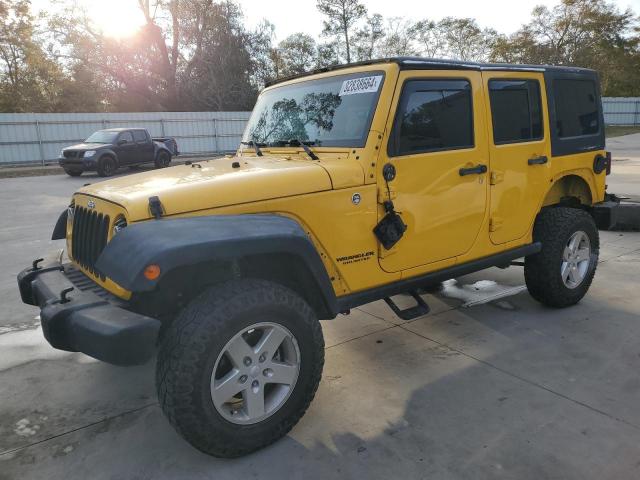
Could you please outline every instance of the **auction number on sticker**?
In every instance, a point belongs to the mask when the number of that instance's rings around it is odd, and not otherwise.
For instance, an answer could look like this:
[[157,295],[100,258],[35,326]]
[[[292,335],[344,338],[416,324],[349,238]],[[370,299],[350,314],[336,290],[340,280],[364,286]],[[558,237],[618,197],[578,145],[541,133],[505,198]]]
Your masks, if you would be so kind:
[[378,76],[361,77],[344,81],[340,91],[339,96],[376,92],[381,84],[382,76],[378,74]]

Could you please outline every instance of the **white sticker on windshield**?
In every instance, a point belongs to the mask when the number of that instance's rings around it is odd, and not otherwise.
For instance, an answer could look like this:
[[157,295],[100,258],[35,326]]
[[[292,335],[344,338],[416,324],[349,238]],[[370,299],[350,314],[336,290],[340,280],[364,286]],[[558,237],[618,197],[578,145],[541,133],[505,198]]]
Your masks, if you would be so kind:
[[376,76],[362,77],[344,81],[338,96],[375,92],[378,90],[382,80],[382,75]]

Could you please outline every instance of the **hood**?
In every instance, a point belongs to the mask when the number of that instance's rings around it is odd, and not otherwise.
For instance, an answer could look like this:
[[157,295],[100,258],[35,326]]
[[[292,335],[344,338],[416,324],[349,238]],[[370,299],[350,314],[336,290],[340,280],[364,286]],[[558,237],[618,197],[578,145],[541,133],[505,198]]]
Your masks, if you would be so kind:
[[109,144],[95,143],[81,143],[79,144],[78,144],[67,147],[64,148],[63,151],[70,150],[95,150],[99,148],[111,146]]
[[[149,197],[158,196],[165,210],[165,215],[170,215],[308,193],[330,190],[332,185],[330,176],[320,163],[309,160],[265,155],[261,157],[227,157],[130,175],[85,186],[77,192],[94,196],[122,205],[126,209],[131,220],[135,221],[150,218],[148,203]],[[233,168],[236,161],[240,167]]]

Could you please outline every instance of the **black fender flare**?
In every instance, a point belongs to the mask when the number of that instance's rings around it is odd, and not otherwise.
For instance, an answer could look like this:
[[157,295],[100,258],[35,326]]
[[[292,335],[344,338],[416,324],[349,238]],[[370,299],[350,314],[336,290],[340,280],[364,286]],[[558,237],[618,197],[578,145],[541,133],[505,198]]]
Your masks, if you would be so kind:
[[[309,293],[319,295],[324,308],[318,314],[325,318],[334,318],[337,314],[337,299],[325,267],[314,245],[302,227],[294,219],[274,214],[245,214],[241,215],[222,215],[152,220],[131,224],[115,236],[106,246],[96,263],[96,269],[122,287],[132,292],[148,292],[154,290],[163,277],[174,269],[219,260],[230,260],[254,255],[284,254],[293,256],[304,265],[306,272],[315,282],[315,291]],[[159,265],[161,274],[157,280],[148,280],[144,275],[145,268],[152,264]]]
[[68,216],[69,208],[66,208],[60,215],[57,220],[53,230],[51,240],[57,240],[66,238],[66,228]]
[[155,148],[154,149],[154,161],[156,160],[158,156],[161,151],[166,151],[169,155],[171,159],[174,156],[172,152],[167,146],[163,144],[159,144],[159,143],[154,141],[153,143]]

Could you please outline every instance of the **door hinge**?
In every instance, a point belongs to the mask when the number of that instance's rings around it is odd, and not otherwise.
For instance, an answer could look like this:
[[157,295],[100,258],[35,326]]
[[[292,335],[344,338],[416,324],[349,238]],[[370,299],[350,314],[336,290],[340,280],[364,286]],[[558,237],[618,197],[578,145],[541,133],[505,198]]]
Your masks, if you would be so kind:
[[378,190],[377,202],[380,204],[385,204],[383,203],[387,201],[396,199],[397,195],[397,194],[392,188],[388,193],[386,189],[383,188]]
[[504,179],[504,173],[500,171],[492,171],[490,175],[490,185],[494,185],[499,183],[503,181]]
[[492,217],[491,219],[490,217],[489,227],[489,231],[492,232],[496,231],[501,228],[503,223],[503,219],[499,217]]

